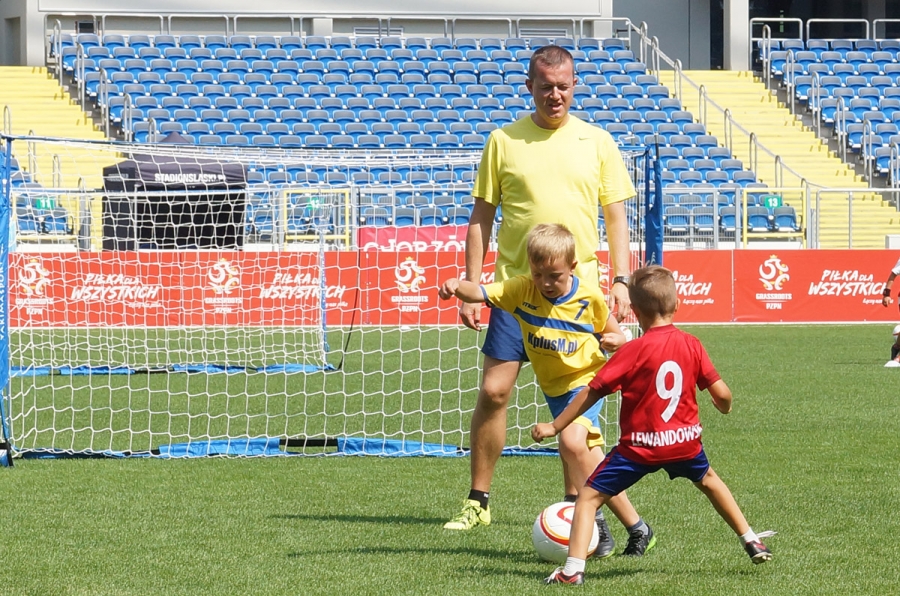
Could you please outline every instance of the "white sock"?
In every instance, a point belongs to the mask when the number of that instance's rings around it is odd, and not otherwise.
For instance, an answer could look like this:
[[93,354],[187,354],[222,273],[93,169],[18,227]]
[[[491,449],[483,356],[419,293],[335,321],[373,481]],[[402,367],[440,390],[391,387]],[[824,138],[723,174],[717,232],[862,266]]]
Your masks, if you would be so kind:
[[565,565],[563,572],[565,575],[570,577],[576,573],[581,572],[583,573],[585,568],[585,560],[572,557],[567,557]]
[[744,544],[752,542],[758,542],[759,538],[751,527],[745,535],[739,536]]

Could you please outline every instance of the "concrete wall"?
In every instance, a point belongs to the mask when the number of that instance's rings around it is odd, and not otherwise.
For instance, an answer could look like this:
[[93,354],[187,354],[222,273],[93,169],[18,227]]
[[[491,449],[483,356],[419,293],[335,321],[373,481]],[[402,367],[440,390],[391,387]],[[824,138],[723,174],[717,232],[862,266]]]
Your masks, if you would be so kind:
[[[612,18],[614,0],[572,0],[565,5],[566,14],[556,14],[546,3],[533,0],[434,0],[426,5],[418,0],[314,0],[304,3],[300,13],[296,0],[257,0],[249,12],[247,0],[147,0],[139,4],[118,0],[0,0],[0,17],[18,18],[21,31],[20,53],[4,49],[1,60],[39,66],[44,63],[46,37],[58,20],[64,32],[73,32],[77,22],[91,19],[89,15],[107,14],[102,23],[104,33],[139,32],[150,34],[168,31],[174,34],[193,33],[251,33],[323,35],[349,35],[363,27],[376,31],[380,23],[386,29],[390,18],[391,33],[428,36],[505,36],[532,29],[532,35],[609,37],[626,29],[621,17],[630,17],[635,23],[645,19],[650,25],[651,33],[659,36],[664,49],[697,69],[708,63],[708,16],[701,13],[710,0],[620,0],[615,5],[618,22],[603,21]],[[434,18],[402,19],[403,12]],[[175,14],[192,15],[160,19],[158,14]],[[325,14],[336,18],[316,18]]]
[[[405,22],[401,19],[393,19],[392,28],[401,27],[406,35],[444,35],[445,15],[455,15],[458,35],[509,35],[511,20],[526,17],[527,26],[543,27],[548,22],[535,17],[558,12],[537,0],[432,0],[427,3],[417,0],[311,0],[299,6],[297,0],[258,0],[250,4],[243,0],[145,0],[136,11],[136,3],[111,0],[37,0],[39,12],[51,19],[63,18],[70,26],[75,14],[114,14],[131,13],[172,14],[183,12],[195,15],[210,14],[210,19],[184,18],[171,19],[171,33],[226,33],[224,15],[239,15],[238,30],[279,34],[353,34],[353,27],[376,27],[379,19],[411,13],[432,16],[433,20]],[[159,19],[117,16],[106,18],[106,32],[139,31],[150,33],[159,32]],[[612,17],[612,0],[570,0],[565,6],[563,15]],[[566,28],[565,18],[553,17],[552,26]],[[318,16],[336,17],[333,23],[327,19],[314,19]],[[262,15],[287,15],[284,17],[266,18]],[[568,24],[569,34],[573,33],[573,25]],[[485,14],[492,15],[493,19],[484,19]]]
[[[258,0],[249,5],[245,0],[195,0],[188,2],[181,0],[149,0],[139,3],[139,9],[135,9],[136,2],[111,0],[38,0],[40,12],[158,12],[167,13],[187,11],[200,13],[209,12],[214,14],[235,13],[319,14],[393,14],[406,12],[442,14],[479,13],[487,12],[512,15],[533,14],[544,14],[559,12],[558,7],[548,7],[547,3],[536,0],[445,0],[431,0],[427,4],[419,0],[313,0],[304,1],[301,8],[296,0]],[[599,14],[598,0],[568,0],[564,7],[566,14]]]
[[616,16],[626,17],[636,24],[647,22],[649,29],[649,34],[658,38],[660,47],[664,53],[674,60],[680,59],[685,69],[710,69],[710,31],[709,0],[629,0],[616,3]]
[[45,61],[45,53],[43,21],[37,11],[38,0],[0,0],[0,65],[18,65],[43,66]]

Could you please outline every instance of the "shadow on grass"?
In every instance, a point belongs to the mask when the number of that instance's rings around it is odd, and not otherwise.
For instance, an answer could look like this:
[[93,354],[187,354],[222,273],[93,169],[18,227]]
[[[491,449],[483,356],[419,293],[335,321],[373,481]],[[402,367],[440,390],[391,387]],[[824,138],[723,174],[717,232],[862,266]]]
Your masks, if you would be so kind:
[[269,516],[274,519],[308,521],[359,523],[391,524],[402,523],[426,525],[442,525],[446,522],[446,518],[427,518],[407,516],[379,516],[327,514],[318,514],[282,514]]
[[[462,573],[480,576],[489,575],[506,576],[515,576],[535,580],[540,583],[554,571],[555,564],[542,561],[537,562],[548,567],[537,574],[532,570],[533,566],[528,569],[493,568],[481,567],[477,569],[470,568],[460,569]],[[600,571],[595,568],[589,568],[586,573],[586,577],[589,577],[590,581],[598,581],[604,579],[626,578],[645,573],[645,569],[612,569]],[[531,554],[523,562],[535,564],[535,556]],[[516,559],[517,564],[520,559]]]
[[[464,546],[452,547],[423,546],[419,547],[370,547],[366,546],[352,549],[338,549],[333,552],[344,555],[350,553],[360,555],[437,555],[441,556],[456,555],[462,555],[468,557],[478,557],[486,559],[498,559],[519,564],[535,564],[535,554],[530,552],[495,549],[473,548]],[[327,550],[318,549],[306,551],[294,551],[287,554],[287,558],[301,558],[307,556],[314,556],[318,557],[327,554]],[[532,576],[534,573],[523,573],[523,575]],[[502,573],[508,573],[508,570],[503,570]],[[498,569],[497,573],[501,573]]]

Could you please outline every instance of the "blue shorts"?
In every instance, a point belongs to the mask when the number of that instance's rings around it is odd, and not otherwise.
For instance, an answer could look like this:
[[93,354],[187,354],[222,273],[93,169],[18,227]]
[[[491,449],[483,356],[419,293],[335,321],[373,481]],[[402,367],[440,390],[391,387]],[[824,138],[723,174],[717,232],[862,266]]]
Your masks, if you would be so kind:
[[491,308],[490,320],[482,349],[483,354],[492,358],[503,361],[512,361],[525,362],[529,360],[525,351],[524,342],[519,324],[511,314],[498,308]]
[[706,474],[710,466],[707,458],[702,448],[699,454],[691,459],[663,464],[647,465],[635,462],[619,454],[616,448],[613,448],[590,476],[586,484],[601,493],[613,496],[629,488],[645,476],[661,469],[665,470],[671,479],[682,477],[695,483],[700,481]]
[[[549,408],[554,419],[558,417],[579,392],[584,388],[575,388],[562,396],[555,397],[545,396],[546,401]],[[605,402],[605,398],[601,398],[600,400],[580,416],[587,419],[593,426],[600,427],[599,415]]]
[[[573,423],[583,426],[587,431],[586,443],[589,449],[596,447],[601,447],[605,446],[605,442],[600,425],[600,420],[599,416],[606,398],[602,398],[594,405],[573,421]],[[583,388],[583,387],[572,390],[563,395],[556,397],[550,397],[545,395],[545,399],[554,419],[556,419],[574,398]]]

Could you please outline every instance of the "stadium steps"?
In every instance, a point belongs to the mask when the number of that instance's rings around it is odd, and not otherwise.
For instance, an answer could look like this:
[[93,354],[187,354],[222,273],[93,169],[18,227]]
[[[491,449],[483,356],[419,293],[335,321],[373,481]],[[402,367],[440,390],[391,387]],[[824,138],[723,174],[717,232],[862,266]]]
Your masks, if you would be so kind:
[[[776,155],[780,156],[783,165],[795,171],[796,175],[784,169],[781,185],[785,187],[798,187],[802,178],[815,188],[860,189],[860,193],[854,195],[852,221],[845,193],[823,196],[820,207],[819,246],[825,248],[884,248],[886,234],[900,234],[900,213],[876,192],[863,192],[870,187],[820,139],[782,104],[778,102],[777,97],[748,71],[684,71],[685,76],[695,85],[683,82],[681,100],[686,109],[696,115],[705,113],[700,104],[699,87],[703,87],[710,102],[730,111],[734,125],[727,131],[724,115],[711,104],[705,107],[707,129],[723,144],[730,136],[732,153],[748,167],[751,161],[749,134],[754,132],[759,141],[771,154],[761,149],[756,152],[755,172],[760,180],[772,187],[776,186]],[[661,71],[660,82],[675,90],[673,71]],[[793,205],[801,212],[803,206],[791,200],[790,193],[785,193],[785,202]]]
[[[9,108],[12,134],[92,140],[105,140],[105,135],[97,129],[92,120],[47,71],[44,67],[0,67],[0,106]],[[104,163],[96,169],[66,167],[66,162],[83,161],[91,152],[84,149],[69,148],[59,153],[63,187],[76,187],[80,178],[84,178],[85,186],[89,188],[102,186],[102,167],[109,164]],[[47,155],[35,155],[36,171],[30,172],[36,181],[45,186],[52,186],[53,156],[49,151]],[[14,143],[14,153],[23,169],[28,170],[29,160],[24,147]]]
[[[10,127],[12,135],[28,135],[85,140],[106,140],[105,135],[96,126],[93,121],[49,73],[45,67],[0,67],[0,109],[8,106]],[[88,148],[37,143],[37,154],[30,160],[25,142],[13,142],[13,153],[23,170],[32,175],[33,180],[46,187],[77,188],[81,183],[86,189],[103,188],[102,169],[116,161],[116,156],[108,151],[92,151]],[[102,221],[101,202],[95,199],[92,203],[92,237],[100,239]],[[63,197],[60,201],[73,218],[78,214],[76,199]],[[54,180],[54,154],[58,157],[60,179]]]

